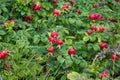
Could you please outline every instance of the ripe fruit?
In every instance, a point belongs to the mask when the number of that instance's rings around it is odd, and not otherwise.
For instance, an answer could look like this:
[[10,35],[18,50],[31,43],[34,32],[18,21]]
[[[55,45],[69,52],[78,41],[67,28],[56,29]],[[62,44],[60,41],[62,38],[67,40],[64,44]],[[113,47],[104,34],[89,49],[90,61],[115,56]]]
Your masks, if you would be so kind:
[[52,37],[50,37],[48,38],[49,42],[54,43],[55,41],[56,40]]
[[53,3],[57,3],[57,0],[53,0]]
[[58,32],[52,32],[51,35],[51,37],[58,37]]
[[96,31],[97,29],[97,27],[96,26],[92,26],[91,29],[92,31]]
[[67,3],[63,5],[62,8],[63,9],[68,9],[69,7],[69,5]]
[[0,52],[0,59],[5,59],[7,55],[2,52]]
[[97,19],[102,20],[103,16],[102,18],[102,15],[96,13],[92,13],[89,15],[89,19],[92,20],[96,20]]
[[63,43],[63,41],[62,40],[58,40],[55,42],[59,45],[62,45]]
[[113,18],[109,18],[109,21],[112,22],[114,21]]
[[102,32],[106,29],[103,27],[99,27],[99,31]]
[[80,11],[81,10],[77,9],[74,11],[78,14]]
[[101,44],[99,45],[101,49],[105,48],[107,46],[106,42],[101,42],[103,43],[99,43]]
[[8,21],[11,22],[15,23],[16,21],[12,19]]
[[93,8],[97,8],[97,5],[95,4],[93,4]]
[[113,60],[117,60],[118,58],[118,56],[117,55],[113,53],[111,56],[112,61]]
[[76,53],[75,49],[71,48],[68,49],[68,54],[73,55]]
[[103,78],[107,77],[107,72],[105,71],[104,70],[101,74],[101,78]]
[[41,10],[42,8],[43,7],[39,5],[39,2],[34,2],[33,4],[32,2],[32,7],[34,11]]
[[50,53],[51,53],[55,50],[54,49],[53,47],[49,47],[48,49],[47,47],[47,52]]
[[58,16],[60,13],[56,8],[55,10],[54,8],[53,13],[54,16]]
[[91,30],[86,30],[86,32],[89,36],[92,32]]
[[38,7],[37,5],[37,10],[43,9],[41,8],[43,7],[39,5]]

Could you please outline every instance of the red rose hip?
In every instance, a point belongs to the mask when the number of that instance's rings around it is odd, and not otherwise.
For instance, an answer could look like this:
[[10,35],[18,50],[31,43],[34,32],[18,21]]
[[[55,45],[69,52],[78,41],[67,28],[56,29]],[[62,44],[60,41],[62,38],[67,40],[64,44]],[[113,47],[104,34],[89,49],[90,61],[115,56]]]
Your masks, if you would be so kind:
[[91,30],[86,30],[86,32],[89,36],[92,32]]
[[49,47],[48,49],[47,47],[47,52],[50,53],[51,53],[55,50],[54,49],[53,47]]
[[103,78],[107,77],[107,72],[105,71],[104,70],[101,74],[101,78]]
[[103,43],[99,43],[101,44],[99,45],[101,49],[105,48],[107,46],[106,42],[101,42]]
[[57,45],[62,45],[63,43],[63,41],[62,40],[58,40],[56,41]]
[[51,37],[58,37],[58,33],[56,32],[52,32],[51,35]]
[[117,55],[113,53],[111,56],[112,61],[113,60],[117,60],[118,58],[118,56]]
[[91,29],[93,31],[97,31],[97,27],[96,26],[92,26]]
[[99,31],[102,32],[106,29],[103,27],[99,27]]
[[68,49],[68,54],[73,55],[76,53],[75,49],[71,48]]

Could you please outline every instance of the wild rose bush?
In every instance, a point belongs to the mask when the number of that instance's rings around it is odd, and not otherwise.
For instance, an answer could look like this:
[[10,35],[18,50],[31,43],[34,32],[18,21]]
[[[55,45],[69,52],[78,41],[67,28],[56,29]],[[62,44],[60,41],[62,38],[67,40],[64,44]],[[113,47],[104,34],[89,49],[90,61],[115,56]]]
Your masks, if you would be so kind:
[[7,80],[114,80],[120,80],[120,58],[119,60],[120,52],[120,8],[120,4],[119,0],[0,0],[1,5],[0,10],[0,51],[0,79]]

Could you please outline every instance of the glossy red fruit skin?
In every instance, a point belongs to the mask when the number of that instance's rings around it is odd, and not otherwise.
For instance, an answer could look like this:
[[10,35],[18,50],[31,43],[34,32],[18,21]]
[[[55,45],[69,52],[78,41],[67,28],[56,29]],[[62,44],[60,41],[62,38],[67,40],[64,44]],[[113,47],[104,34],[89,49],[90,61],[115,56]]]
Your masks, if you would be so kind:
[[58,16],[60,13],[56,8],[55,10],[54,8],[53,13],[54,16]]
[[58,32],[52,32],[51,35],[51,37],[58,37]]
[[37,10],[41,10],[42,8],[43,7],[39,5],[38,7],[37,5]]
[[89,36],[92,32],[91,30],[86,30],[86,32]]
[[63,41],[62,40],[58,40],[56,41],[57,45],[62,45],[63,43]]
[[103,27],[99,27],[99,31],[102,32],[106,29]]
[[103,43],[99,43],[101,44],[99,45],[101,49],[105,48],[107,45],[107,43],[105,42],[101,42]]
[[49,47],[48,49],[47,47],[47,52],[50,53],[51,53],[55,50],[54,49],[53,47]]
[[5,59],[7,55],[8,54],[4,54],[3,52],[0,52],[0,59]]
[[49,42],[54,43],[55,41],[56,40],[52,37],[50,37],[48,38]]
[[95,20],[96,18],[96,14],[92,13],[89,15],[89,19],[91,20]]
[[114,62],[114,60],[118,60],[118,56],[117,55],[113,53],[111,56],[111,58]]
[[97,27],[96,26],[92,26],[91,29],[93,31],[97,31]]
[[113,18],[109,18],[109,21],[112,22],[114,21]]
[[69,7],[69,5],[67,3],[63,5],[62,8],[63,9],[68,9]]
[[101,74],[101,78],[103,78],[107,77],[107,72],[105,71],[104,70]]
[[68,49],[68,54],[70,55],[74,55],[76,53],[75,49],[71,48]]
[[32,7],[34,7],[38,5],[36,3],[32,3]]

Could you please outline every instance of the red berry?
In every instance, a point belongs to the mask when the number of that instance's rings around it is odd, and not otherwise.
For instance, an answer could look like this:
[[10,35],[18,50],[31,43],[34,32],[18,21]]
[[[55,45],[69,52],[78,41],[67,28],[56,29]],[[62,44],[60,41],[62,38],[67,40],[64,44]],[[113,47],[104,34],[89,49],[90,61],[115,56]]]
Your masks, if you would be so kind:
[[112,22],[114,21],[113,18],[109,18],[109,21]]
[[74,11],[78,14],[80,11],[81,10],[77,9]]
[[53,3],[57,3],[57,0],[53,0]]
[[118,56],[117,55],[113,53],[111,56],[112,61],[113,60],[117,60],[118,58]]
[[102,32],[106,29],[103,27],[99,27],[99,31]]
[[95,13],[91,13],[89,16],[90,21],[91,20],[95,20],[96,18],[96,14]]
[[107,77],[107,72],[105,71],[104,70],[101,74],[101,78],[103,78]]
[[91,29],[92,31],[96,31],[97,29],[97,27],[96,26],[92,26]]
[[89,35],[92,33],[91,30],[86,30],[86,33]]
[[12,19],[8,21],[11,22],[15,23],[16,21]]
[[51,53],[55,50],[54,49],[53,47],[49,47],[48,49],[47,47],[47,52],[50,53]]
[[55,41],[56,40],[52,37],[50,37],[48,38],[49,42],[54,43]]
[[103,19],[102,15],[98,15],[98,19],[101,20]]
[[37,10],[41,10],[42,8],[43,7],[39,5],[38,7],[37,5]]
[[63,5],[62,8],[63,9],[68,9],[69,7],[69,5],[67,3]]
[[93,8],[97,8],[97,5],[95,4],[93,4]]
[[105,48],[107,46],[106,42],[101,42],[103,43],[99,43],[101,44],[99,45],[101,49]]
[[32,7],[34,7],[38,5],[36,3],[32,3]]
[[54,16],[58,16],[60,13],[56,8],[55,10],[54,8],[53,13]]
[[35,11],[37,11],[38,7],[36,6],[32,9]]
[[63,43],[63,41],[62,40],[58,40],[55,42],[59,45],[62,45]]
[[75,49],[71,48],[68,49],[68,54],[73,55],[76,53]]
[[5,59],[7,55],[2,52],[0,52],[0,59]]
[[56,32],[52,32],[51,35],[51,37],[58,37],[58,33]]

